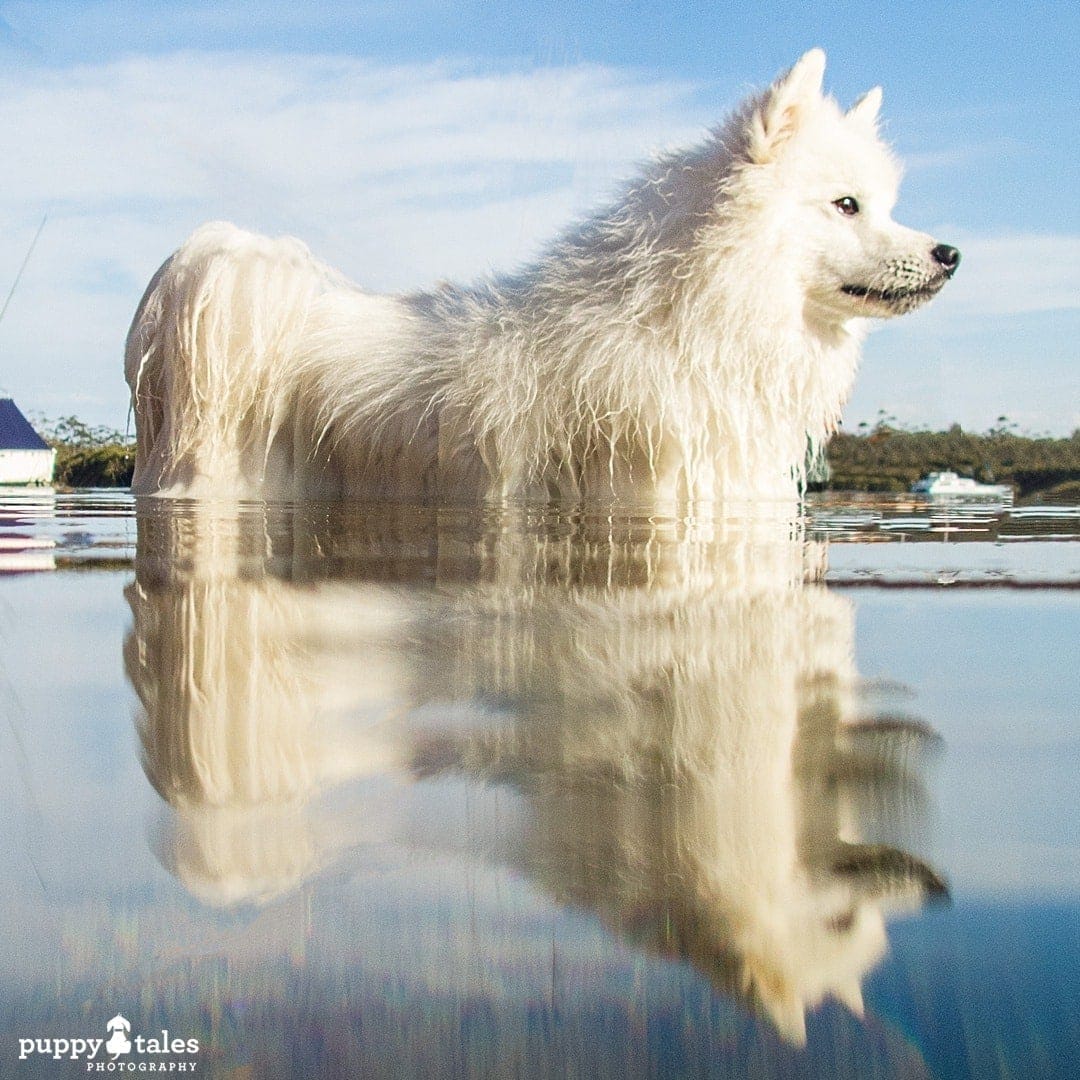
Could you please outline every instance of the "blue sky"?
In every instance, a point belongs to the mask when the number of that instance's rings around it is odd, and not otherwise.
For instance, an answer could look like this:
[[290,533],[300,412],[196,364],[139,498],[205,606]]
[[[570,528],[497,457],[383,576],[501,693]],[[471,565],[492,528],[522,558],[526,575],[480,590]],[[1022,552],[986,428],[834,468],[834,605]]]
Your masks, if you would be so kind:
[[1065,433],[1080,426],[1080,169],[1080,82],[1074,61],[1080,14],[1076,4],[825,4],[529,3],[177,3],[48,1],[0,4],[0,290],[6,292],[44,213],[49,221],[0,329],[0,382],[27,411],[124,426],[128,408],[120,361],[124,333],[145,282],[161,261],[200,220],[225,217],[260,230],[295,233],[356,281],[373,289],[401,289],[518,266],[568,220],[593,206],[650,151],[694,141],[749,89],[766,83],[810,46],[822,45],[830,56],[825,87],[845,103],[878,82],[885,87],[885,132],[908,165],[896,217],[961,247],[965,259],[957,278],[929,309],[882,326],[871,336],[845,424],[873,421],[880,409],[907,422],[986,429],[1005,413],[1026,430]]

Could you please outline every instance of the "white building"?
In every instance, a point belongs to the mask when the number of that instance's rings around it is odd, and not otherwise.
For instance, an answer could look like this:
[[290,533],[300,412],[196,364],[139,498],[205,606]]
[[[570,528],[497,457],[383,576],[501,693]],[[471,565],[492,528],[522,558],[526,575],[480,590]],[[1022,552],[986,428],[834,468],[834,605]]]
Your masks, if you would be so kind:
[[0,485],[48,484],[52,482],[56,453],[38,434],[24,416],[11,398],[0,398]]

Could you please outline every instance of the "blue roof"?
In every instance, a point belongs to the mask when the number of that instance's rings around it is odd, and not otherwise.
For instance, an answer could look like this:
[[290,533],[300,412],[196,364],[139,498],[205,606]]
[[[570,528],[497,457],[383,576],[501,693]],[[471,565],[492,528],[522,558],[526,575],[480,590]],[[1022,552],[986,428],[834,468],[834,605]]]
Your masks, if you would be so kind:
[[33,428],[11,398],[0,398],[0,450],[12,449],[25,450],[46,450],[50,447]]

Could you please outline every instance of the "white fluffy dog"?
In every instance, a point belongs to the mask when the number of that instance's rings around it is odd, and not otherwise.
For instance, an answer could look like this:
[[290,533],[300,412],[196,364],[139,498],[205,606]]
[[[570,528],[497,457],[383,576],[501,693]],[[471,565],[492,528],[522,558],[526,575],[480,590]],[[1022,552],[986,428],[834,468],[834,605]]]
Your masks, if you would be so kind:
[[219,222],[199,228],[158,272],[143,298],[128,338],[126,365],[139,438],[134,492],[240,497],[339,497],[466,501],[536,496],[641,503],[793,496],[809,456],[832,432],[853,378],[865,319],[908,312],[935,294],[959,264],[957,250],[891,221],[899,170],[875,131],[880,92],[873,89],[845,113],[821,91],[825,54],[813,49],[767,90],[750,98],[700,147],[658,158],[610,207],[564,234],[526,271],[467,288],[450,286],[407,296],[370,295],[347,283],[294,239],[267,239]]

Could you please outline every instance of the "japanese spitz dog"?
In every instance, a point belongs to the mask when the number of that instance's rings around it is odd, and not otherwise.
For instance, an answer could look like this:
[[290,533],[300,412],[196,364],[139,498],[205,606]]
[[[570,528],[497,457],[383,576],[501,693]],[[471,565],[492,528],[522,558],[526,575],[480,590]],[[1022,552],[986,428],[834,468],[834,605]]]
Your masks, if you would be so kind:
[[268,239],[219,222],[200,227],[154,276],[139,307],[127,342],[126,367],[138,432],[134,492],[203,496],[353,498],[466,502],[538,497],[647,503],[785,497],[797,493],[808,458],[833,430],[853,379],[866,320],[909,312],[932,297],[957,269],[958,250],[891,220],[900,170],[875,130],[881,91],[874,88],[845,112],[821,91],[825,54],[813,49],[766,90],[749,98],[701,146],[655,159],[610,207],[567,231],[524,271],[468,287],[447,285],[408,296],[374,295],[354,287],[291,238]]

